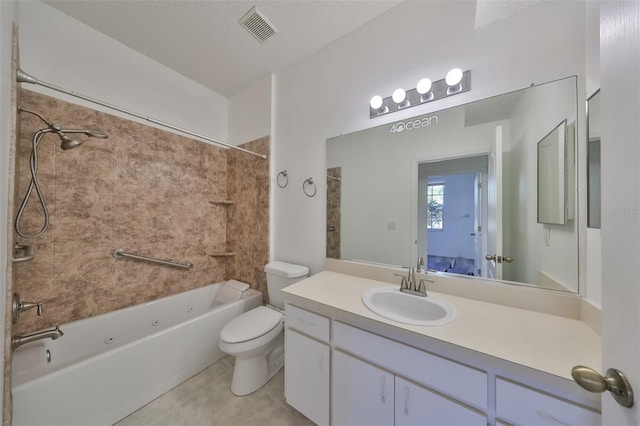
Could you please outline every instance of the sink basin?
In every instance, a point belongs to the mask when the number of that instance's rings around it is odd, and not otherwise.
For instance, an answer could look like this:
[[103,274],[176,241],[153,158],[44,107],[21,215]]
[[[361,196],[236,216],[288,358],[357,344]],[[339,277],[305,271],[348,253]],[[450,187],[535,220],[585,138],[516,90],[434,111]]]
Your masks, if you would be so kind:
[[386,286],[369,289],[362,294],[362,301],[367,308],[373,312],[385,318],[409,325],[430,326],[440,326],[453,322],[456,317],[456,311],[448,302],[443,299],[430,295],[426,297],[418,296],[400,292],[399,288]]

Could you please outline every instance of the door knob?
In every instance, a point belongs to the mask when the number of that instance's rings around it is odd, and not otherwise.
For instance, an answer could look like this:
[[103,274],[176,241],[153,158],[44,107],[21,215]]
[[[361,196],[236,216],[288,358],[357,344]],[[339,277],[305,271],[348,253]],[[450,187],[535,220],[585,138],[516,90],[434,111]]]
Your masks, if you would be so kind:
[[494,260],[498,263],[502,263],[503,261],[509,263],[513,262],[514,259],[510,257],[504,257],[497,255],[486,255],[485,258],[487,260]]
[[608,390],[612,393],[615,400],[621,405],[630,409],[634,404],[633,391],[629,382],[623,373],[616,369],[611,368],[607,370],[607,374],[603,377],[600,373],[586,366],[574,366],[571,372],[573,379],[582,387],[588,391],[596,393],[600,393]]

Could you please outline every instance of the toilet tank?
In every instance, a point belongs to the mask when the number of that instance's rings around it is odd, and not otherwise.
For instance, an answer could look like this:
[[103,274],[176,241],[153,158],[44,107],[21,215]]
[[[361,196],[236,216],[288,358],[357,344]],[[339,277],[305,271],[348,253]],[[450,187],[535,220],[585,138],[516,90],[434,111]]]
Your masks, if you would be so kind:
[[284,309],[284,299],[280,290],[290,285],[307,277],[309,273],[309,267],[278,261],[268,262],[265,268],[269,298],[269,303],[277,308]]

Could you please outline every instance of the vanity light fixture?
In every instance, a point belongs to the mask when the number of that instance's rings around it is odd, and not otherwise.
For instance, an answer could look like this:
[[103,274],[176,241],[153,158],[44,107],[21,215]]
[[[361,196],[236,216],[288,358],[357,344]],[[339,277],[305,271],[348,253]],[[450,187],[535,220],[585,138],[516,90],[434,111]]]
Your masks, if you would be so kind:
[[423,78],[417,83],[415,88],[406,91],[403,89],[396,89],[391,96],[384,98],[378,95],[371,98],[370,103],[370,118],[376,117],[406,108],[415,106],[430,102],[470,90],[471,71],[463,71],[459,68],[454,68],[447,73],[445,78],[433,82],[428,78]]

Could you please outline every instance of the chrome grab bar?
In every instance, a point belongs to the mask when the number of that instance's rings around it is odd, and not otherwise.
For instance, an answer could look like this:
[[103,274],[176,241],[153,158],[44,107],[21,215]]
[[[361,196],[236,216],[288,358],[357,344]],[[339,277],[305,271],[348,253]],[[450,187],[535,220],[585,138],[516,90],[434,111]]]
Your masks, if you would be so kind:
[[185,263],[185,264],[173,262],[172,261],[153,258],[149,257],[126,252],[121,248],[119,249],[115,249],[112,254],[114,258],[118,259],[123,257],[152,262],[174,267],[182,268],[187,270],[193,267],[193,263]]
[[[14,254],[12,258],[12,263],[20,263],[30,261],[34,259],[35,253],[35,245],[24,245],[16,244],[14,247]],[[23,256],[15,256],[19,252],[23,252]]]

